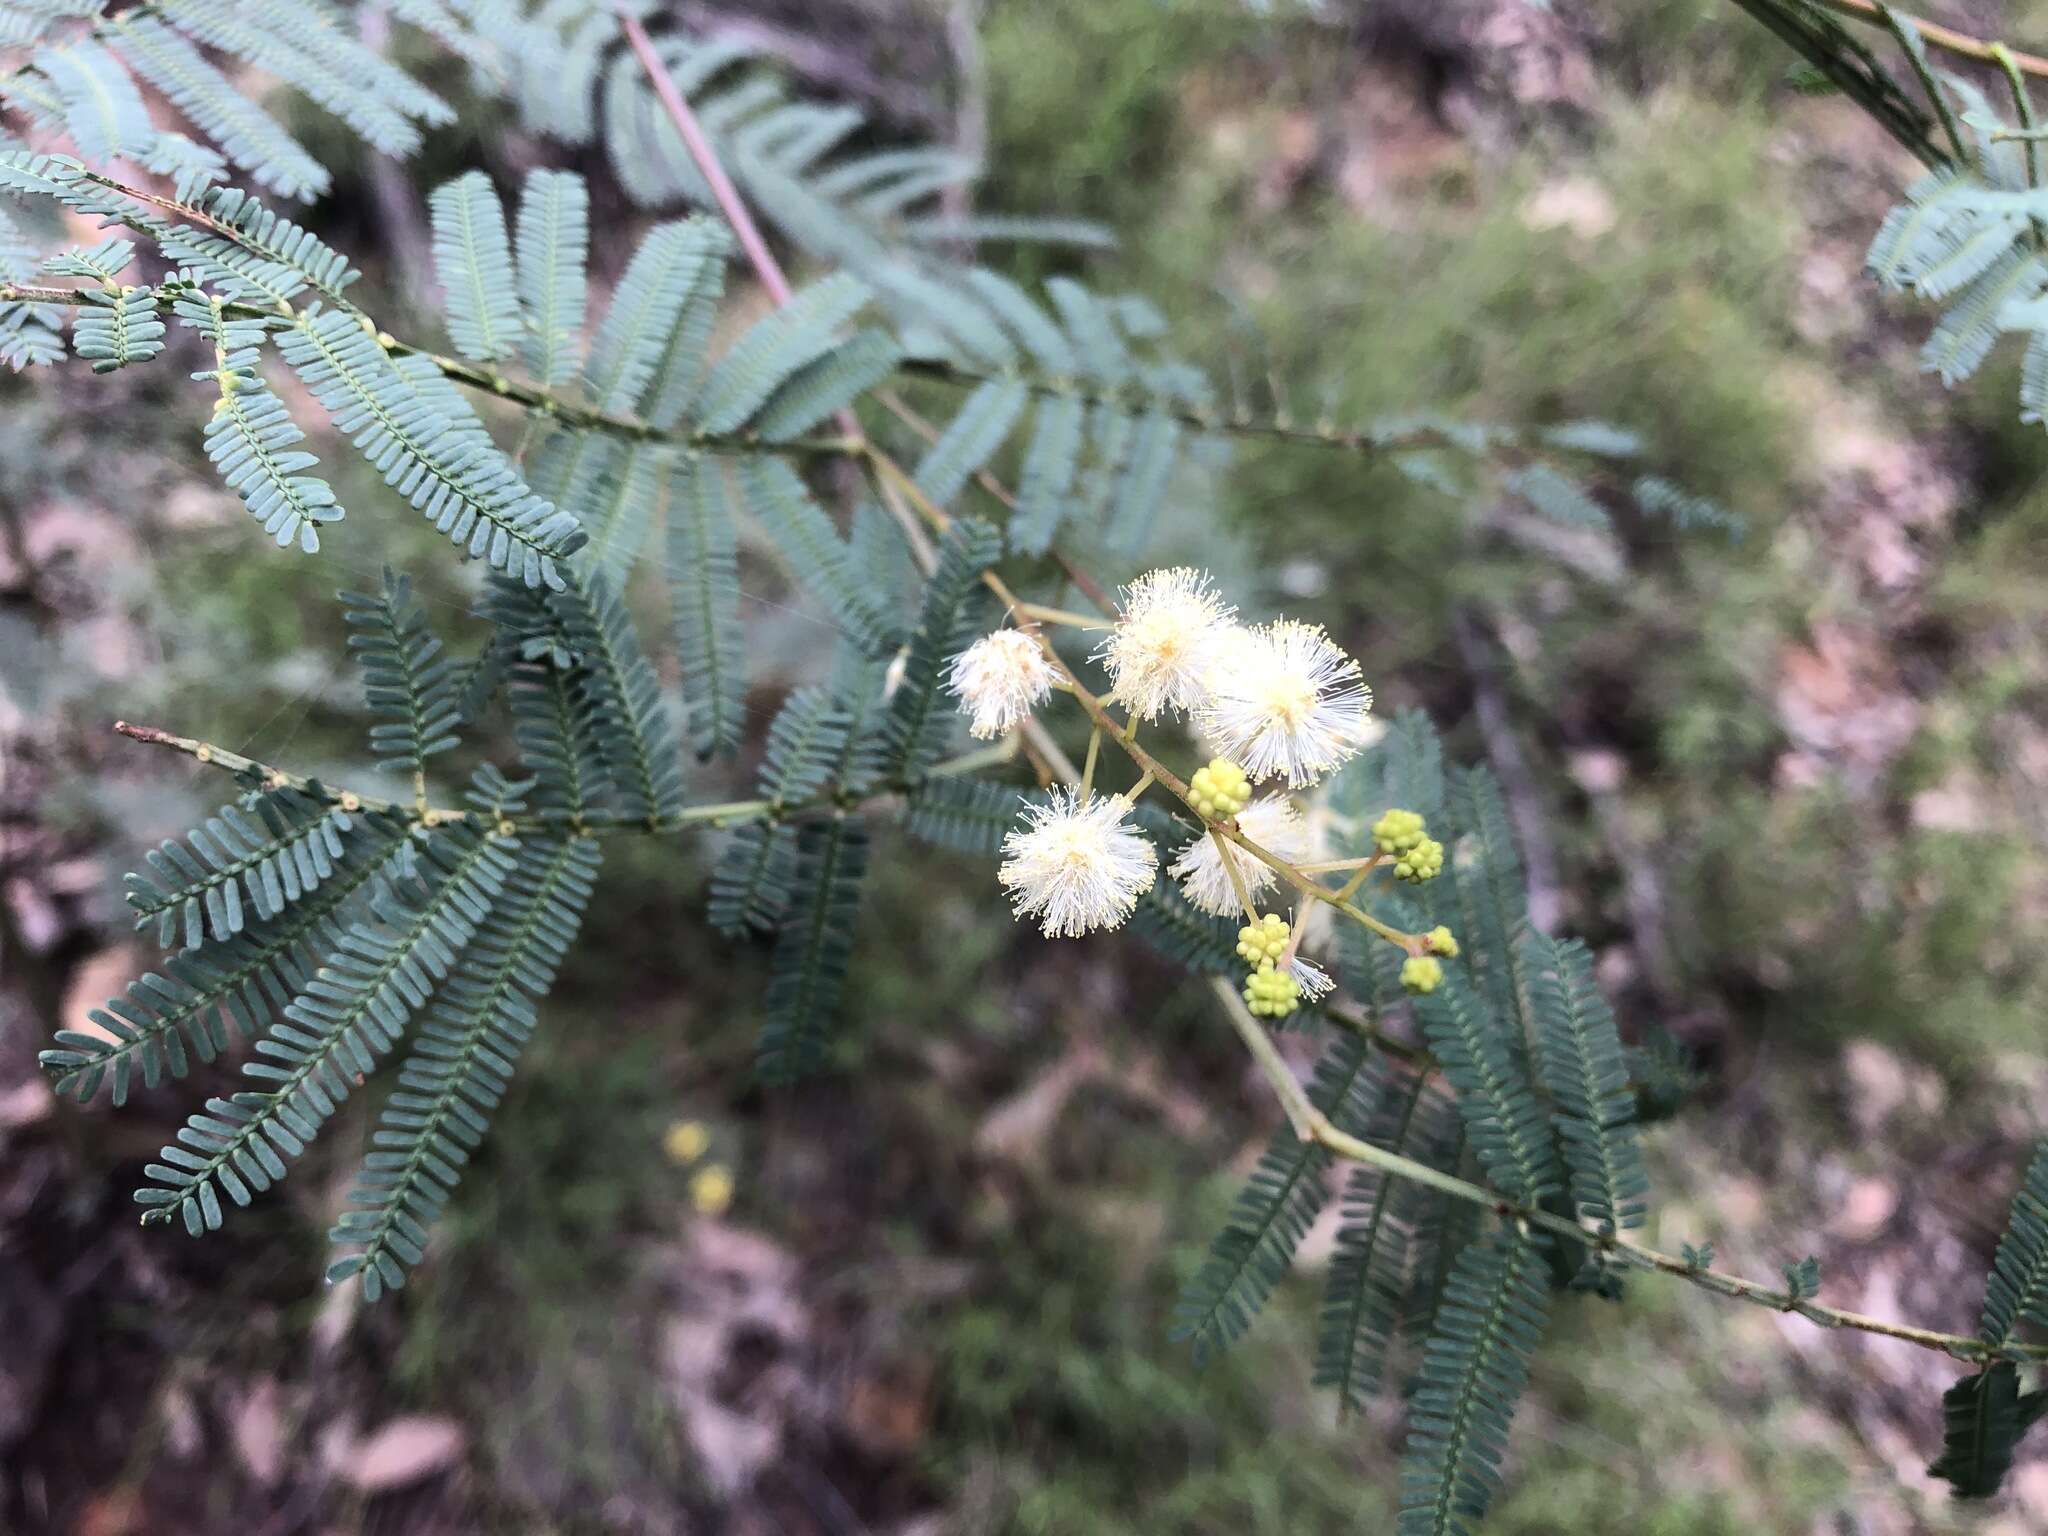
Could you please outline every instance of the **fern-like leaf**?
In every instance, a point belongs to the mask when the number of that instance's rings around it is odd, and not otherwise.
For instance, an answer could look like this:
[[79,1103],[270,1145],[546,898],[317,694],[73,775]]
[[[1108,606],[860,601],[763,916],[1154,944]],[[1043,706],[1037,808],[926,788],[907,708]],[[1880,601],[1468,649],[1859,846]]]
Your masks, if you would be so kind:
[[832,777],[850,740],[850,720],[828,689],[812,687],[794,691],[771,723],[758,778],[758,794],[771,803],[775,818],[742,825],[716,865],[709,886],[707,917],[714,928],[729,936],[773,929],[789,902],[794,875],[796,830],[780,821],[781,811],[818,793]]
[[281,335],[283,355],[344,432],[384,478],[466,553],[533,586],[563,586],[557,564],[585,541],[574,517],[531,492],[501,453],[466,422],[450,420],[427,403],[418,388],[397,369],[369,330],[344,311],[305,318]]
[[884,732],[889,764],[899,778],[914,777],[939,757],[954,717],[941,693],[948,661],[971,641],[976,625],[980,576],[1001,557],[1001,537],[991,525],[973,518],[955,520],[941,545],[937,565],[928,582],[918,624]]
[[156,135],[146,105],[126,70],[100,44],[84,39],[39,50],[30,62],[51,83],[63,105],[65,125],[82,158],[97,161],[146,155]]
[[[1325,1176],[1332,1156],[1320,1142],[1304,1142],[1284,1125],[1274,1135],[1204,1263],[1183,1292],[1175,1308],[1172,1337],[1190,1340],[1198,1364],[1235,1342],[1246,1331],[1292,1263],[1294,1254],[1329,1195]],[[1365,1125],[1384,1085],[1379,1074],[1370,1069],[1368,1044],[1355,1034],[1336,1035],[1319,1063],[1308,1096],[1338,1126],[1355,1134]]]
[[1029,403],[1029,389],[1019,380],[988,381],[975,389],[919,464],[914,475],[920,487],[931,500],[942,507],[951,503],[974,473],[985,465],[1001,446]]
[[83,1103],[111,1078],[112,1103],[123,1105],[138,1070],[145,1087],[154,1088],[164,1076],[185,1078],[192,1058],[209,1063],[228,1048],[230,1021],[244,1040],[253,1040],[305,983],[312,970],[305,957],[339,939],[338,913],[367,883],[383,875],[393,858],[410,848],[403,823],[389,817],[367,815],[343,848],[336,872],[278,918],[250,925],[237,935],[171,956],[129,985],[125,993],[87,1015],[101,1033],[61,1030],[40,1059],[58,1094],[70,1093]]
[[692,748],[700,758],[736,749],[741,738],[747,682],[739,610],[737,548],[729,465],[718,459],[693,457],[677,465],[672,472],[667,537],[672,624],[682,671],[683,693]]
[[1416,1013],[1431,1048],[1458,1094],[1458,1103],[1475,1150],[1497,1188],[1521,1203],[1538,1203],[1559,1188],[1556,1153],[1541,1106],[1500,1021],[1489,1017],[1457,969],[1449,969],[1440,988],[1416,1001]]
[[2048,1142],[2037,1148],[2015,1195],[1988,1280],[1979,1336],[1989,1345],[2004,1345],[2021,1319],[2048,1326]]
[[887,378],[901,363],[904,352],[895,338],[881,329],[865,328],[812,363],[805,365],[780,384],[754,418],[754,431],[766,443],[784,443],[803,436],[835,412],[847,408]]
[[866,826],[855,817],[838,816],[804,826],[798,833],[792,894],[773,953],[757,1057],[757,1069],[765,1081],[779,1084],[813,1072],[823,1066],[852,948],[868,846]]
[[622,601],[601,579],[585,590],[573,585],[548,597],[564,637],[579,657],[584,716],[609,767],[625,815],[643,819],[672,817],[683,808],[684,789],[679,749],[657,681]]
[[1402,1465],[1398,1536],[1471,1536],[1497,1489],[1510,1419],[1527,1381],[1530,1362],[1548,1318],[1547,1261],[1527,1238],[1502,1230],[1464,1247],[1457,1257],[1427,1345],[1410,1412],[1409,1446]]
[[434,190],[430,198],[435,272],[446,299],[449,333],[460,354],[480,363],[514,357],[526,331],[503,206],[487,175],[474,169]]
[[962,853],[989,856],[999,853],[1005,836],[1018,826],[1022,798],[1014,787],[964,777],[934,776],[925,778],[908,796],[904,824],[907,831],[920,839]]
[[868,286],[846,273],[834,273],[796,294],[789,303],[755,323],[718,362],[706,380],[696,412],[699,429],[715,436],[741,431],[784,382],[835,349],[838,329],[865,307],[871,296]]
[[[1409,1287],[1413,1237],[1429,1192],[1365,1164],[1353,1169],[1346,1182],[1338,1234],[1318,1318],[1314,1385],[1335,1388],[1341,1414],[1356,1412],[1380,1390]],[[1423,1073],[1410,1073],[1405,1080],[1390,1081],[1365,1139],[1407,1156],[1427,1159],[1435,1126],[1450,1111]]]
[[330,186],[331,176],[303,146],[221,72],[191,42],[140,7],[121,16],[106,29],[112,47],[128,65],[152,84],[234,162],[261,184],[288,198],[305,199],[323,194]]
[[787,561],[798,580],[822,601],[833,617],[863,649],[874,655],[892,647],[898,631],[894,619],[882,611],[854,565],[846,545],[793,468],[781,459],[756,457],[743,461],[739,475],[747,509],[768,533],[777,552]]
[[542,384],[552,387],[571,381],[580,367],[579,340],[585,315],[589,234],[587,186],[579,176],[567,171],[540,170],[530,174],[522,190],[516,225],[517,290],[526,325],[522,353],[527,366]]
[[239,1206],[286,1175],[286,1160],[299,1157],[361,1078],[372,1072],[438,982],[448,974],[502,888],[512,862],[507,850],[465,825],[442,830],[423,844],[419,864],[427,889],[412,901],[389,885],[375,898],[372,919],[356,923],[256,1046],[259,1058],[243,1064],[243,1074],[272,1086],[210,1101],[144,1171],[154,1183],[135,1192],[147,1223],[180,1219],[194,1236],[222,1225],[221,1190]]
[[456,667],[412,592],[410,579],[385,569],[379,593],[340,592],[345,621],[353,628],[347,645],[362,668],[366,702],[375,721],[370,730],[370,748],[392,771],[411,777],[418,795],[424,796],[427,759],[455,748],[461,716]]
[[1607,1232],[1641,1226],[1649,1182],[1636,1133],[1635,1106],[1622,1044],[1611,1011],[1593,979],[1591,955],[1578,941],[1561,941],[1533,932],[1525,940],[1535,964],[1534,1006],[1539,1032],[1541,1078],[1556,1107],[1553,1117],[1569,1172],[1571,1194],[1581,1216]]
[[137,915],[137,929],[156,928],[158,942],[169,948],[182,932],[184,949],[196,949],[210,937],[222,941],[244,930],[251,910],[257,918],[273,918],[334,873],[345,836],[357,825],[348,812],[288,787],[279,787],[226,806],[186,836],[185,845],[166,840],[145,856],[149,874],[131,873],[124,878],[126,899]]
[[[692,382],[709,332],[703,324],[689,325],[693,296],[708,294],[713,305],[723,285],[723,263],[731,245],[722,228],[705,218],[656,225],[642,240],[619,283],[591,349],[584,374],[590,398],[609,412],[632,412],[644,409],[644,401],[671,351],[686,353],[696,344],[697,356],[684,358]],[[671,349],[672,338],[684,338],[681,347]]]
[[442,1215],[469,1156],[479,1145],[537,1020],[537,1010],[582,922],[601,858],[594,840],[537,839],[521,846],[488,922],[471,942],[422,1023],[349,1196],[351,1204],[329,1235],[332,1244],[361,1250],[336,1261],[326,1273],[330,1284],[359,1273],[366,1301],[404,1285],[404,1268],[423,1259],[429,1227]]
[[1078,396],[1062,394],[1043,402],[1037,412],[1032,438],[1024,458],[1016,512],[1008,529],[1011,546],[1022,555],[1042,555],[1050,548],[1070,508],[1072,490],[1082,458],[1087,405]]
[[2009,1471],[2018,1441],[2048,1407],[2048,1391],[2020,1392],[2016,1365],[2004,1360],[1954,1383],[1943,1395],[1944,1444],[1941,1455],[1927,1468],[1930,1475],[1950,1482],[1955,1498],[1973,1500],[1995,1497]]

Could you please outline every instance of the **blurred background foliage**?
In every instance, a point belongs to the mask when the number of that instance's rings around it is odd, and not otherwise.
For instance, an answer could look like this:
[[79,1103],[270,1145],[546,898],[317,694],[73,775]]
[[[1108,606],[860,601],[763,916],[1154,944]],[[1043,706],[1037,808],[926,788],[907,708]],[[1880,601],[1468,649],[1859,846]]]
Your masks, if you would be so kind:
[[[1494,0],[1302,7],[1210,0],[845,0],[832,6],[681,7],[690,22],[804,39],[889,134],[911,127],[986,142],[986,206],[1099,217],[1123,236],[1109,257],[1021,249],[1003,260],[1027,278],[1085,259],[1093,279],[1154,297],[1183,349],[1258,405],[1348,423],[1422,408],[1513,424],[1601,417],[1643,434],[1669,478],[1736,511],[1740,536],[1617,513],[1613,536],[1559,528],[1502,499],[1451,500],[1391,470],[1297,448],[1239,446],[1215,506],[1191,503],[1158,538],[1160,558],[1213,558],[1329,623],[1364,661],[1385,709],[1418,704],[1508,784],[1541,915],[1591,941],[1630,1038],[1672,1037],[1703,1071],[1700,1095],[1655,1141],[1659,1246],[1706,1239],[1748,1274],[1818,1252],[1833,1302],[1961,1329],[2048,1084],[2041,1029],[2048,860],[2048,451],[2011,412],[2013,356],[1956,398],[1913,370],[1925,318],[1881,305],[1859,274],[1863,244],[1912,168],[1853,108],[1786,90],[1787,57],[1731,7],[1686,0],[1623,8]],[[202,1245],[132,1231],[124,1191],[190,1096],[166,1090],[119,1117],[50,1104],[32,1052],[131,973],[117,874],[219,795],[199,771],[109,742],[109,721],[137,717],[315,772],[359,761],[360,720],[330,591],[402,565],[457,636],[476,589],[350,457],[324,454],[351,516],[316,560],[269,551],[206,474],[185,393],[144,371],[0,381],[0,1318],[0,1527],[28,1532],[543,1531],[1290,1533],[1378,1530],[1392,1516],[1394,1421],[1339,1423],[1308,1387],[1307,1287],[1202,1374],[1166,1341],[1166,1318],[1275,1113],[1204,1000],[1126,936],[1048,947],[1010,925],[987,868],[886,845],[858,950],[842,1075],[769,1096],[749,1076],[760,964],[701,925],[702,850],[623,844],[533,1054],[420,1282],[372,1313],[319,1291],[320,1239],[363,1117],[236,1231]],[[1959,1515],[1920,1471],[1936,1446],[1941,1362],[1639,1281],[1618,1310],[1570,1309],[1519,1426],[1502,1534],[2048,1529],[2048,1460],[2024,1459],[2002,1506]],[[360,164],[315,222],[368,268],[372,308],[403,316],[423,257],[422,188],[473,163],[507,176],[560,156],[475,101],[416,165]],[[759,723],[814,662],[821,631],[750,568]],[[2048,39],[2048,5],[1975,7],[1982,31]],[[616,277],[632,216],[620,199],[598,204],[598,266]],[[730,1210],[700,1210],[691,1181],[707,1158],[735,1174]],[[697,1160],[662,1153],[678,1120],[709,1134]]]

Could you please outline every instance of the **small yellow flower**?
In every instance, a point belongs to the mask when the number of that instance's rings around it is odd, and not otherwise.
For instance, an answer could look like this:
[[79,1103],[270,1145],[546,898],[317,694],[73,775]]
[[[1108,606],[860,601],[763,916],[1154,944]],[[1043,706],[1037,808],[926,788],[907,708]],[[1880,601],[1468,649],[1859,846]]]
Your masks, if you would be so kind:
[[1425,832],[1425,819],[1416,812],[1398,808],[1389,810],[1373,824],[1372,831],[1377,849],[1383,854],[1399,854],[1413,848],[1423,839]]
[[1269,963],[1247,975],[1243,994],[1247,1007],[1255,1016],[1277,1018],[1288,1016],[1299,1006],[1300,986],[1289,972],[1275,969]]
[[1394,867],[1396,878],[1413,883],[1419,883],[1435,878],[1442,870],[1445,855],[1443,845],[1434,839],[1423,837],[1412,847],[1400,854]]
[[1219,821],[1231,819],[1244,810],[1251,800],[1251,784],[1242,769],[1228,758],[1217,757],[1193,774],[1189,785],[1194,809],[1205,819]]
[[1277,914],[1267,914],[1252,924],[1239,928],[1236,950],[1239,956],[1256,968],[1276,963],[1286,948],[1290,934],[1290,925]]
[[1441,983],[1443,976],[1443,969],[1440,961],[1432,956],[1418,956],[1407,959],[1401,968],[1400,979],[1405,989],[1420,994],[1427,994],[1434,991]]
[[1435,954],[1447,957],[1456,957],[1460,952],[1459,945],[1455,937],[1447,926],[1439,925],[1430,931],[1426,937],[1431,951]]
[[714,1163],[699,1170],[690,1180],[689,1193],[693,1207],[702,1216],[713,1218],[723,1215],[730,1206],[734,1191],[733,1175],[723,1165]]
[[677,1165],[688,1165],[703,1156],[710,1146],[710,1132],[701,1122],[679,1120],[670,1125],[663,1138],[663,1150],[670,1160]]

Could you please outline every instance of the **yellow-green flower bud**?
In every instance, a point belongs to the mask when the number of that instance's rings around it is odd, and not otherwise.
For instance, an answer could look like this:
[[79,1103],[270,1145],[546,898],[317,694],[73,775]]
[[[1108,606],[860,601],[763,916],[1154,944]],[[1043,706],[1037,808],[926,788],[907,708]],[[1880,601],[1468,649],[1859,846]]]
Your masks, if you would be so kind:
[[1277,1019],[1291,1014],[1299,1006],[1299,986],[1292,974],[1269,966],[1254,971],[1246,978],[1243,994],[1247,1007],[1256,1016]]
[[1207,820],[1222,821],[1232,819],[1248,805],[1252,797],[1251,784],[1243,771],[1234,761],[1218,756],[1193,774],[1189,787],[1193,808]]
[[1290,936],[1290,925],[1277,914],[1267,914],[1252,924],[1240,928],[1236,948],[1238,955],[1254,967],[1276,963],[1285,950]]
[[1425,820],[1419,813],[1399,808],[1389,810],[1373,824],[1372,831],[1376,846],[1381,853],[1393,855],[1401,854],[1415,847],[1423,840],[1425,833]]
[[1443,969],[1440,961],[1432,956],[1416,956],[1408,959],[1403,963],[1400,974],[1401,983],[1409,991],[1420,994],[1427,994],[1434,991],[1440,984],[1443,978]]
[[1457,940],[1447,926],[1439,925],[1430,931],[1426,937],[1431,952],[1446,957],[1456,957],[1460,951]]
[[1420,883],[1433,878],[1441,872],[1444,861],[1444,849],[1442,843],[1424,836],[1412,847],[1399,855],[1394,867],[1397,878],[1414,883]]

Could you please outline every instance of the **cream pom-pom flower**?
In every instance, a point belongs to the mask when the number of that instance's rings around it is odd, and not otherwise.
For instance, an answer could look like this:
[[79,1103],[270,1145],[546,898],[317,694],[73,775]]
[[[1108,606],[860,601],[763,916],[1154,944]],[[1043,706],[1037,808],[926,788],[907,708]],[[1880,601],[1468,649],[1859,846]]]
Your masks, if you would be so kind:
[[979,740],[996,737],[1013,728],[1048,698],[1057,676],[1037,638],[1022,631],[1006,628],[987,634],[951,659],[946,686],[959,700],[962,709],[971,714],[970,734]]
[[1197,724],[1213,748],[1236,761],[1254,781],[1284,775],[1292,788],[1309,786],[1359,751],[1372,699],[1356,662],[1331,641],[1319,625],[1281,619],[1258,629],[1242,630],[1216,675]]
[[1217,668],[1229,652],[1231,637],[1237,629],[1233,608],[1214,591],[1208,575],[1189,566],[1152,570],[1124,589],[1117,623],[1096,654],[1112,680],[1113,696],[1141,720],[1153,720],[1167,710],[1191,711],[1205,702]]
[[[1204,834],[1188,845],[1169,868],[1189,903],[1213,916],[1237,916],[1242,910],[1217,838]],[[1286,862],[1298,863],[1308,857],[1309,841],[1306,827],[1298,809],[1283,795],[1274,794],[1254,801],[1237,815],[1236,827],[1250,840]],[[1242,882],[1247,897],[1256,905],[1261,895],[1277,884],[1278,876],[1269,866],[1232,845],[1228,855]]]
[[1156,878],[1157,855],[1151,843],[1125,819],[1130,806],[1120,798],[1100,796],[1084,801],[1072,790],[1055,789],[1047,803],[1028,803],[1024,812],[1025,826],[1005,836],[999,880],[1010,891],[1014,915],[1039,917],[1044,937],[1077,936],[1094,929],[1119,926]]

